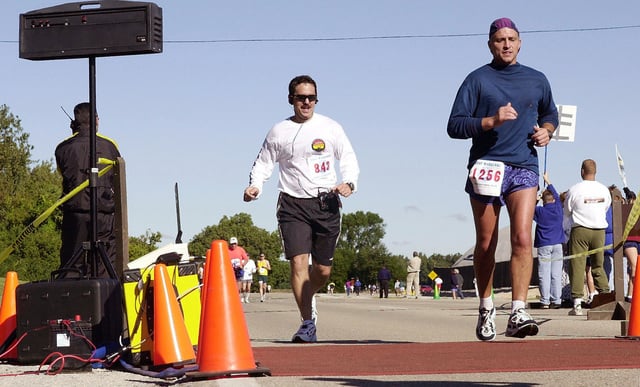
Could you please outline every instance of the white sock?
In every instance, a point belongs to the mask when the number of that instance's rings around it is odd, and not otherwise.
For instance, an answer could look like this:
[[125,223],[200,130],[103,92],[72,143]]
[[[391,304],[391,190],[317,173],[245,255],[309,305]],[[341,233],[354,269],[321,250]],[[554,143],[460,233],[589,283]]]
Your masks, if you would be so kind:
[[492,297],[489,297],[485,298],[481,298],[480,303],[480,308],[485,308],[483,309],[489,310],[493,309],[494,306]]
[[577,307],[581,307],[582,299],[583,298],[574,298],[573,302],[574,306],[574,308]]
[[514,313],[516,310],[525,308],[525,302],[520,300],[512,300],[511,312]]

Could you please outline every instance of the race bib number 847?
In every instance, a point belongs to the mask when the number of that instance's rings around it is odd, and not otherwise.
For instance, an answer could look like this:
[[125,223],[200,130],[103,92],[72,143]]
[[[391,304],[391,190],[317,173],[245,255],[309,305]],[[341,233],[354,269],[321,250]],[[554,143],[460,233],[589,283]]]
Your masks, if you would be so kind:
[[500,197],[504,174],[504,162],[485,160],[477,160],[470,170],[469,174],[469,178],[472,184],[473,184],[474,192],[480,195]]
[[315,155],[308,158],[307,162],[310,174],[318,184],[327,184],[332,185],[335,181],[335,174],[332,163],[333,159],[331,155],[327,154],[328,155]]

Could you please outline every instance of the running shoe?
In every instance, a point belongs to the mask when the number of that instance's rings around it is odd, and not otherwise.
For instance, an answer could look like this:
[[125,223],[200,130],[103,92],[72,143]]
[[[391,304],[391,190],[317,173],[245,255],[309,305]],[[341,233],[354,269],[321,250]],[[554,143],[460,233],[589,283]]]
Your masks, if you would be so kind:
[[573,316],[582,316],[583,314],[582,308],[580,304],[576,305],[569,311],[568,315]]
[[316,302],[316,295],[314,294],[312,298],[312,306],[311,317],[314,324],[315,325],[317,325],[318,315],[317,307]]
[[496,311],[495,307],[489,310],[484,308],[479,308],[479,315],[476,330],[476,335],[479,340],[484,341],[491,341],[495,339],[496,335],[495,321]]
[[510,315],[505,335],[508,337],[512,337],[523,338],[527,336],[534,336],[538,334],[539,329],[538,325],[534,319],[526,312],[524,308],[519,308],[514,312]]
[[316,326],[312,320],[305,320],[300,327],[297,332],[293,335],[292,340],[293,343],[312,343],[317,341],[316,332]]

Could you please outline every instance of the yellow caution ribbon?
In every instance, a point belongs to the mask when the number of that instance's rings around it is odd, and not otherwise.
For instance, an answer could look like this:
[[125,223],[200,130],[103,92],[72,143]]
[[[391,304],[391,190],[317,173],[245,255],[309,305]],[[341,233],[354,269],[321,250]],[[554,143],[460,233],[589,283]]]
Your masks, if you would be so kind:
[[625,242],[629,234],[637,222],[640,215],[640,201],[636,200],[633,205],[629,214],[628,220],[625,227],[623,234],[622,240],[621,244]]
[[[609,244],[601,248],[593,249],[588,251],[570,255],[562,258],[562,260],[568,260],[584,256],[588,256],[600,251],[609,249],[613,248],[617,249],[626,241],[631,231],[637,222],[640,215],[640,201],[636,200],[633,205],[630,211],[627,221],[625,225],[624,231],[620,242],[614,247],[613,244]],[[554,261],[557,259],[543,258],[539,258],[539,261],[546,262],[550,261]]]
[[[605,250],[612,248],[613,248],[613,244],[608,244],[608,245],[598,248],[583,252],[570,255],[563,257],[562,260],[568,260],[584,256],[588,256],[600,251]],[[555,261],[557,259],[540,258],[538,259],[543,262],[548,261]]]
[[[19,235],[14,242],[0,253],[0,263],[4,262],[9,256],[24,240],[27,236],[34,232],[36,228],[40,225],[53,213],[55,209],[89,186],[89,179],[87,179],[67,194],[60,198],[54,204],[48,208],[26,227]],[[115,161],[99,157],[98,164],[108,165],[98,172],[98,177],[102,176],[112,169],[115,164]]]

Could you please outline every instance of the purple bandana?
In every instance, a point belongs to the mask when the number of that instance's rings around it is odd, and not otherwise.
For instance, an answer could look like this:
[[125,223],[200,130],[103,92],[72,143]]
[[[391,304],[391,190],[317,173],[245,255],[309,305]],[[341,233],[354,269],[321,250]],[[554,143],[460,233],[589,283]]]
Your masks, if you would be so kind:
[[490,39],[492,35],[499,30],[503,28],[510,28],[514,30],[519,33],[519,31],[515,24],[511,19],[507,18],[501,18],[494,21],[493,21],[490,27],[489,36]]

